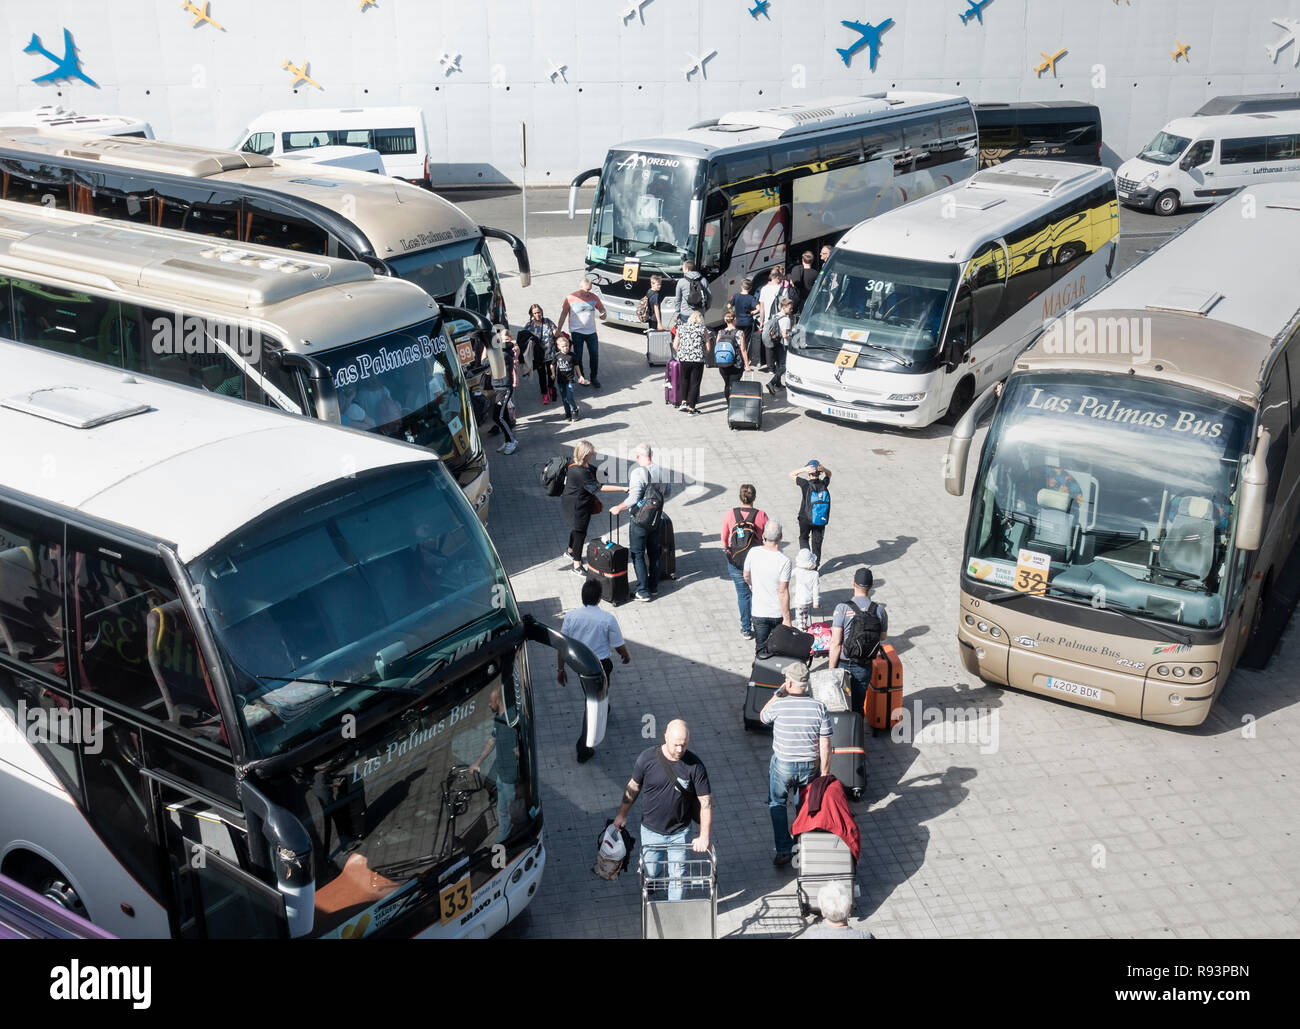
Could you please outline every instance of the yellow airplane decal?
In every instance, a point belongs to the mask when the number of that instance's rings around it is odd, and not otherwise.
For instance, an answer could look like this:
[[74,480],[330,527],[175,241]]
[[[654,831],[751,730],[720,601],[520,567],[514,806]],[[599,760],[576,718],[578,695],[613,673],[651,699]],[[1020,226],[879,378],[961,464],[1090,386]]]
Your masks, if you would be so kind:
[[1044,58],[1044,63],[1037,65],[1033,69],[1039,77],[1045,72],[1050,69],[1054,77],[1056,77],[1056,62],[1064,55],[1068,52],[1066,48],[1063,48],[1055,54],[1050,56],[1045,53],[1040,51],[1040,55]]
[[1176,49],[1170,53],[1175,63],[1181,58],[1189,60],[1188,55],[1190,49],[1189,45],[1180,43],[1181,41],[1176,40]]
[[359,12],[363,12],[370,7],[377,7],[377,0],[360,0],[358,7]]
[[301,83],[306,83],[319,89],[323,89],[321,85],[309,76],[309,62],[304,61],[301,66],[294,64],[287,58],[282,65],[282,70],[289,70],[293,78],[290,87],[295,87]]
[[201,8],[196,4],[185,0],[182,5],[184,11],[194,16],[192,28],[206,22],[219,30],[224,31],[224,27],[212,19],[210,15],[210,2],[205,2]]

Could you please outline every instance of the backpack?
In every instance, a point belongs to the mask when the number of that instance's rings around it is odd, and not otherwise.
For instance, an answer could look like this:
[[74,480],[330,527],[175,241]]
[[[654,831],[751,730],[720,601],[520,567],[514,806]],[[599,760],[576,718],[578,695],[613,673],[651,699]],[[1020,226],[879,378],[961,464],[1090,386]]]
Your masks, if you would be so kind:
[[[869,663],[879,646],[883,632],[883,625],[876,611],[876,604],[872,601],[866,610],[859,609],[854,612],[843,628],[841,654],[844,659],[858,665],[865,665]],[[856,608],[856,604],[851,601],[851,605]]]
[[701,280],[698,275],[688,278],[688,289],[686,297],[687,306],[694,310],[702,310],[705,305],[704,293],[701,284]]
[[561,495],[564,489],[569,463],[567,457],[561,456],[552,459],[546,464],[542,472],[541,481],[544,490],[548,496],[556,497]]
[[632,517],[632,521],[639,526],[649,531],[653,531],[658,528],[663,514],[664,494],[657,482],[650,480],[645,487],[635,512]]
[[725,552],[730,563],[737,568],[743,568],[747,554],[758,539],[758,530],[752,516],[756,509],[751,509],[751,515],[748,519],[741,516],[742,508],[735,508],[733,512],[734,525],[729,534]]
[[808,497],[809,523],[814,526],[824,526],[828,524],[830,505],[830,495],[827,487],[823,484],[820,488],[814,489],[810,486]]
[[637,321],[648,323],[649,319],[649,303],[648,294],[639,300],[636,308],[635,315]]
[[730,367],[734,365],[736,360],[735,339],[735,330],[724,330],[716,339],[713,352],[714,362],[719,368]]
[[780,314],[777,313],[770,316],[764,330],[764,337],[769,344],[774,345],[778,344],[782,342],[782,336],[779,324]]

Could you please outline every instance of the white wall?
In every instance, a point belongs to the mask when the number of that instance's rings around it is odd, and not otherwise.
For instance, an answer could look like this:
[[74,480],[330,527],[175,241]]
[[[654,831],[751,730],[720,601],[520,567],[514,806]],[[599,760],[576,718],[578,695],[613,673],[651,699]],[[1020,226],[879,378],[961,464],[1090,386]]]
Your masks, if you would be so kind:
[[[640,18],[623,19],[630,0],[382,0],[362,13],[356,0],[210,0],[211,15],[225,30],[192,25],[178,0],[51,0],[0,8],[0,110],[59,102],[85,113],[121,113],[148,118],[162,138],[228,147],[251,117],[270,108],[413,104],[423,106],[440,183],[519,180],[519,122],[529,124],[529,184],[566,183],[575,172],[598,164],[608,146],[623,139],[659,134],[732,110],[892,88],[920,88],[967,94],[974,99],[1088,99],[1101,106],[1107,146],[1128,157],[1171,117],[1189,113],[1214,94],[1300,89],[1294,42],[1270,63],[1265,47],[1286,35],[1271,18],[1300,18],[1300,0],[1131,0],[990,0],[982,24],[958,20],[967,0],[770,0],[770,20],[749,16],[755,0],[647,0]],[[101,88],[78,83],[38,86],[29,81],[52,67],[44,57],[22,53],[34,31],[48,49],[61,55],[63,27],[73,32],[85,71]],[[846,69],[835,51],[858,38],[839,21],[846,17],[878,22],[892,16],[874,74],[864,49]],[[283,60],[310,61],[310,73],[324,88],[290,87]],[[688,54],[717,49],[704,80],[683,77]],[[1064,46],[1056,77],[1034,75],[1033,66]],[[445,73],[437,59],[445,51],[461,55],[461,72]],[[1191,45],[1189,61],[1172,62],[1175,38]],[[566,65],[567,82],[548,79],[548,61]]]

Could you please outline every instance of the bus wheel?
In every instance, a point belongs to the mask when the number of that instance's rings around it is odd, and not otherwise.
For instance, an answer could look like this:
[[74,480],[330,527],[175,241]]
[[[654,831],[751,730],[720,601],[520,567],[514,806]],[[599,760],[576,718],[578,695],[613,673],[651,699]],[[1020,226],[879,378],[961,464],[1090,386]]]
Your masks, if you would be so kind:
[[74,888],[58,873],[43,880],[39,891],[43,897],[56,903],[67,910],[83,918],[87,917],[87,912],[80,898]]
[[1240,660],[1242,665],[1250,669],[1259,670],[1266,667],[1275,648],[1280,632],[1277,615],[1277,606],[1272,596],[1272,583],[1271,575],[1258,595],[1251,618],[1251,622],[1246,645]]
[[1170,216],[1178,213],[1180,206],[1179,196],[1176,190],[1167,190],[1158,196],[1154,206],[1155,212],[1162,216]]
[[950,423],[955,424],[965,412],[970,405],[974,398],[974,380],[966,376],[955,388],[945,418]]
[[1081,246],[1077,244],[1068,244],[1060,248],[1057,254],[1056,264],[1061,265],[1069,264],[1085,254],[1085,249]]

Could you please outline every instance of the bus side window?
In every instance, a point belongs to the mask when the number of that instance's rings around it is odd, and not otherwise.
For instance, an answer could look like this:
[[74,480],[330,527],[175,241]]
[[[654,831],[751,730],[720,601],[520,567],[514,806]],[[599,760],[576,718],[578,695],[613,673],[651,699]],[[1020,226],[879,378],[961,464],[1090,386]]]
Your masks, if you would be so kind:
[[1006,241],[1010,257],[1006,293],[1008,310],[1015,311],[1023,307],[1033,298],[1049,288],[1053,279],[1053,214],[1039,218],[1009,234]]
[[1266,463],[1269,477],[1267,489],[1266,502],[1271,507],[1278,493],[1283,475],[1290,435],[1290,419],[1291,403],[1285,353],[1282,358],[1274,367],[1268,383],[1263,392],[1260,408],[1260,423],[1270,434],[1270,444],[1266,457]]
[[289,409],[300,414],[306,411],[299,373],[283,366],[279,357],[283,352],[283,345],[273,338],[261,336],[257,347],[250,359],[250,371],[246,399],[280,410],[286,409],[280,399],[272,395],[265,386],[273,389],[292,405]]
[[47,537],[28,524],[21,524],[11,516],[0,512],[0,656],[40,669],[61,679],[65,676],[60,669],[64,658],[63,635],[63,607],[60,565],[60,539]]
[[74,210],[75,176],[70,170],[51,167],[34,160],[26,162],[15,159],[7,159],[0,163],[0,169],[3,173],[3,199],[65,210]]
[[219,339],[241,355],[252,350],[256,341],[249,336],[250,330],[208,321],[196,316],[184,316],[182,312],[122,305],[123,338],[127,341],[125,366],[128,370],[159,377],[175,383],[241,399],[246,397],[247,391],[244,372],[213,340]]
[[248,220],[247,241],[251,243],[314,254],[323,255],[328,251],[328,238],[325,231],[300,218],[283,212],[275,205],[258,198],[247,200]]
[[14,295],[16,314],[15,334],[20,341],[65,355],[98,362],[116,364],[109,353],[101,349],[100,328],[109,313],[109,301],[102,297],[48,286],[16,281]]
[[4,277],[0,277],[0,337],[8,339],[19,339],[14,327],[15,306],[11,287],[14,280]]
[[144,184],[124,176],[114,175],[104,175],[96,185],[90,198],[90,213],[113,220],[134,222],[139,224],[152,225],[156,223],[155,218],[156,199],[152,189]]
[[1300,330],[1297,330],[1292,336],[1286,347],[1286,360],[1289,371],[1291,402],[1291,430],[1293,434],[1300,432]]
[[970,343],[977,342],[999,325],[1003,319],[1002,313],[1007,271],[1005,258],[1001,245],[995,242],[987,244],[972,258],[967,267],[967,281],[972,299],[973,323]]

